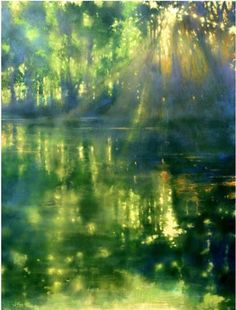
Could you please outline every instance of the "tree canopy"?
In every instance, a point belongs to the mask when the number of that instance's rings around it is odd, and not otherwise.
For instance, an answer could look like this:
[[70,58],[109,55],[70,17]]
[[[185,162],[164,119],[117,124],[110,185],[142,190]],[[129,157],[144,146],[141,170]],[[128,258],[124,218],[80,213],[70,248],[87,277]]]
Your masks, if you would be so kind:
[[131,103],[138,105],[136,116],[142,109],[142,102],[162,101],[166,91],[170,89],[176,93],[181,86],[191,83],[197,87],[200,83],[222,84],[223,78],[219,72],[223,68],[233,73],[234,35],[235,31],[234,20],[234,2],[178,2],[146,1],[142,2],[82,1],[40,2],[26,1],[10,1],[2,3],[2,101],[5,109],[28,112],[57,111],[68,111],[76,109],[81,113],[92,109],[104,111],[114,102],[133,107]]

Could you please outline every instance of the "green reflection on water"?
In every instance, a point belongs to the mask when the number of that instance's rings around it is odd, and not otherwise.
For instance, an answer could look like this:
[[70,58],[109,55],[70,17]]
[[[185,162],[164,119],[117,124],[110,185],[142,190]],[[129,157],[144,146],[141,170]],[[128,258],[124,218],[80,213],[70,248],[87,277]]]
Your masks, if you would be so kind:
[[233,230],[232,226],[234,207],[232,200],[234,182],[231,175],[233,164],[229,156],[223,164],[216,155],[203,154],[175,153],[171,149],[166,149],[155,139],[159,132],[142,129],[134,131],[91,128],[84,130],[80,128],[52,128],[21,123],[4,122],[2,135],[3,177],[3,303],[6,309],[93,309],[221,309],[231,309],[233,302]]

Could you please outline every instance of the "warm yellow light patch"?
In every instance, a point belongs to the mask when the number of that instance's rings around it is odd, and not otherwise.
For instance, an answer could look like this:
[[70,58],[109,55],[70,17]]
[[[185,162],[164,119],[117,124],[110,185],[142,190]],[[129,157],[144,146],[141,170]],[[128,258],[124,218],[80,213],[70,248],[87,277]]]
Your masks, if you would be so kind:
[[49,275],[52,275],[56,273],[56,269],[54,268],[48,268],[47,272],[48,272]]
[[20,72],[24,75],[27,69],[26,65],[23,63],[21,65],[20,64],[18,68]]
[[[207,61],[203,52],[194,36],[190,36],[188,32],[182,31],[182,33],[179,37],[177,41],[177,47],[176,51],[178,60],[180,64],[181,71],[185,79],[188,79],[196,81],[201,81],[205,77],[208,72],[208,68]],[[194,45],[194,49],[192,48]]]
[[27,211],[27,216],[29,223],[35,225],[33,224],[37,224],[41,221],[41,217],[38,210],[35,208],[29,208]]
[[158,263],[160,264],[156,264],[154,268],[155,268],[155,271],[159,271],[163,269],[164,268],[164,264],[162,263]]
[[219,309],[219,306],[225,298],[221,296],[215,295],[213,295],[209,293],[208,293],[204,295],[203,301],[202,303],[198,305],[197,310],[202,310],[215,309]]
[[23,8],[23,5],[21,4],[29,2],[25,0],[26,1],[19,1],[15,0],[17,1],[10,1],[9,4],[13,17],[18,17],[20,14]]
[[31,28],[27,30],[26,33],[26,37],[31,41],[35,40],[39,35],[39,33],[37,29],[35,28]]
[[100,247],[98,251],[98,257],[105,258],[109,256],[110,256],[110,252],[107,248],[101,247]]
[[90,16],[88,14],[84,13],[83,14],[83,23],[85,27],[91,27],[92,25],[92,20]]
[[10,89],[6,88],[2,88],[2,90],[1,95],[3,104],[7,104],[6,105],[10,103],[11,99],[11,93]]
[[59,281],[55,281],[54,283],[53,281],[52,290],[53,292],[57,292],[61,289],[62,285],[63,284]]
[[78,148],[79,156],[79,158],[82,162],[84,158],[84,149],[83,145],[80,145]]
[[73,292],[79,292],[84,289],[84,286],[82,278],[78,276],[78,277],[75,278],[71,284],[71,288]]
[[2,46],[2,52],[7,53],[5,54],[9,53],[10,49],[10,45],[9,45],[5,43],[3,43]]
[[85,94],[86,92],[86,86],[84,82],[82,82],[79,87],[79,95],[81,96]]
[[99,0],[95,0],[94,2],[98,7],[102,7],[103,5],[103,1]]
[[96,230],[96,226],[95,223],[91,223],[93,222],[89,223],[86,225],[86,226],[88,234],[93,235],[94,234]]
[[17,100],[20,100],[18,99],[23,100],[25,98],[26,90],[27,92],[26,85],[23,83],[18,83],[20,84],[15,84],[14,88]]
[[160,41],[160,61],[161,71],[165,77],[171,74],[172,68],[172,64],[173,42],[173,28],[176,22],[178,9],[173,7],[169,7],[168,10],[166,10],[162,13],[163,17],[163,21],[161,26]]
[[112,140],[110,136],[107,140],[107,161],[110,162],[111,162],[112,158]]
[[164,225],[163,230],[164,235],[170,239],[172,239],[176,237],[180,234],[181,234],[182,230],[179,228],[175,217],[173,211],[171,207],[168,207],[164,216],[165,220],[165,221]]
[[28,258],[26,254],[22,254],[22,253],[16,251],[12,251],[11,253],[12,259],[15,265],[20,266],[20,267],[24,266]]
[[53,255],[49,255],[48,258],[49,261],[53,261],[55,259]]

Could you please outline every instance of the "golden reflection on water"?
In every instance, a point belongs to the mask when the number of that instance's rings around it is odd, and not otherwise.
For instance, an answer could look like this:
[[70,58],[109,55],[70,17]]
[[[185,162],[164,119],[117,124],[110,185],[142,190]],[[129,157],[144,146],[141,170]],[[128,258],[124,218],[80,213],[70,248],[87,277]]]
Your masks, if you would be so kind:
[[[17,152],[17,156],[23,160],[27,153],[35,153],[38,166],[49,174],[56,174],[61,183],[59,187],[53,188],[53,191],[48,190],[46,195],[41,199],[46,203],[51,200],[55,206],[56,214],[53,221],[59,225],[72,223],[80,223],[81,219],[78,213],[80,201],[84,193],[79,189],[68,189],[67,186],[63,185],[68,177],[70,162],[74,161],[76,165],[80,165],[84,175],[88,174],[91,178],[92,190],[97,200],[102,202],[104,197],[109,203],[109,211],[104,203],[102,212],[109,212],[109,218],[103,218],[109,222],[117,222],[120,226],[124,228],[128,227],[135,230],[142,230],[143,224],[143,216],[139,209],[143,208],[147,210],[146,220],[154,226],[154,235],[161,233],[171,241],[184,231],[179,228],[173,207],[172,195],[173,187],[172,176],[164,165],[160,167],[159,171],[155,172],[151,177],[155,194],[154,207],[157,211],[153,210],[159,216],[153,217],[149,208],[149,201],[144,199],[135,189],[124,188],[119,182],[115,183],[110,187],[99,181],[103,175],[104,165],[112,165],[107,167],[109,176],[112,177],[112,168],[123,163],[118,161],[114,162],[113,155],[112,138],[109,136],[104,144],[93,143],[93,137],[85,146],[80,140],[76,146],[76,150],[70,148],[70,142],[65,142],[65,135],[55,135],[46,130],[43,134],[36,130],[35,134],[37,138],[33,144],[30,142],[31,137],[26,134],[26,127],[9,124],[2,133],[2,146],[9,151]],[[198,194],[196,189],[196,185],[190,182],[185,175],[179,177],[174,181],[177,186],[177,192],[187,195],[191,201],[198,205]],[[28,220],[31,225],[38,225],[41,220],[39,209],[29,207],[27,216]],[[94,234],[97,225],[91,222],[86,224],[86,229],[89,234]],[[235,181],[225,181],[224,186],[235,186]],[[23,165],[18,165],[20,176],[25,170]],[[141,179],[134,175],[133,178],[134,183],[139,183]],[[17,142],[13,144],[13,139]]]
[[[173,198],[174,193],[182,199],[181,211],[187,216],[195,217],[199,215],[199,186],[191,180],[187,174],[180,175],[176,178],[171,174],[167,164],[163,161],[158,167],[150,172],[139,173],[137,160],[128,161],[127,154],[115,155],[119,149],[116,145],[117,138],[112,137],[110,131],[106,134],[102,133],[99,139],[93,135],[87,135],[85,139],[82,134],[70,136],[68,131],[34,127],[29,135],[26,125],[5,125],[3,132],[3,152],[15,157],[15,168],[20,180],[25,187],[23,180],[32,168],[42,182],[40,186],[48,179],[45,189],[41,190],[36,186],[27,198],[27,204],[21,207],[25,217],[23,221],[24,225],[43,236],[46,251],[43,265],[36,267],[43,260],[37,256],[33,265],[30,256],[19,249],[11,249],[10,254],[15,268],[30,277],[33,273],[39,273],[48,300],[40,309],[60,309],[54,305],[60,303],[63,310],[68,301],[67,290],[70,289],[72,295],[82,293],[85,297],[80,301],[72,296],[66,309],[105,309],[106,305],[115,309],[190,309],[190,302],[184,290],[186,284],[181,278],[181,263],[174,258],[168,263],[160,261],[154,265],[154,271],[158,278],[168,267],[175,270],[179,276],[175,289],[163,290],[160,286],[132,273],[113,266],[111,275],[106,274],[106,265],[119,257],[116,251],[126,251],[131,254],[134,250],[132,242],[143,247],[151,247],[163,239],[170,248],[176,248],[181,236],[186,234],[185,228],[180,227]],[[209,255],[210,238],[201,254],[209,257],[207,266],[202,272],[202,277],[211,277],[213,265]],[[108,301],[106,293],[111,292],[123,296],[120,301],[112,300]],[[207,296],[203,302],[218,305],[221,300]],[[211,192],[215,184],[202,187],[206,193]],[[235,185],[233,180],[224,181],[224,186],[231,187]],[[211,225],[211,221],[206,218],[203,224],[207,227]],[[5,236],[12,234],[5,227],[2,232]],[[194,223],[188,223],[186,230],[194,227]],[[120,277],[123,281],[119,286],[116,282]],[[96,286],[95,290],[90,291],[89,285]],[[4,267],[4,274],[9,271]],[[32,305],[28,304],[33,309],[37,309]]]

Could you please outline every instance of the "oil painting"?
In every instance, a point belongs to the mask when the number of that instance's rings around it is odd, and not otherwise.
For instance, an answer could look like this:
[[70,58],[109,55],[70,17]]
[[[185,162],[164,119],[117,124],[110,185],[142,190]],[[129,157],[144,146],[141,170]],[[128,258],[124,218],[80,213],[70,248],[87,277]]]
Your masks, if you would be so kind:
[[23,1],[1,1],[2,45],[1,95],[2,110],[2,309],[7,310],[155,310],[235,310],[235,159],[234,152],[235,136],[235,2],[223,1]]

